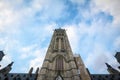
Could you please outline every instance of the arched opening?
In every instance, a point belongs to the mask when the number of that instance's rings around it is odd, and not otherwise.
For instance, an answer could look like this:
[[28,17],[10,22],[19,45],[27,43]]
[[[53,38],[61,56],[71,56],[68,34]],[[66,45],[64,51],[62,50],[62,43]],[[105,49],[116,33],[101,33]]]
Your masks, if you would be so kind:
[[62,76],[61,75],[60,70],[59,72],[58,70],[57,75],[54,80],[64,80]]
[[63,80],[63,78],[59,75],[54,79],[57,80]]
[[60,70],[59,71],[63,70],[63,56],[57,56],[56,59],[56,70]]

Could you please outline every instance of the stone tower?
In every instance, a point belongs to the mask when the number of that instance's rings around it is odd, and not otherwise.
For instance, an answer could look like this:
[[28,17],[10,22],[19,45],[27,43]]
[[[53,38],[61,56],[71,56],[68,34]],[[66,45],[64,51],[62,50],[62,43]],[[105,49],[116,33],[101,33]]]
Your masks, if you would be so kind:
[[38,76],[37,80],[90,80],[90,77],[87,70],[86,69],[83,63],[81,57],[80,59],[80,55],[76,55],[74,56],[69,43],[67,35],[65,29],[55,29],[54,32],[53,36],[47,51],[43,64],[39,73]]

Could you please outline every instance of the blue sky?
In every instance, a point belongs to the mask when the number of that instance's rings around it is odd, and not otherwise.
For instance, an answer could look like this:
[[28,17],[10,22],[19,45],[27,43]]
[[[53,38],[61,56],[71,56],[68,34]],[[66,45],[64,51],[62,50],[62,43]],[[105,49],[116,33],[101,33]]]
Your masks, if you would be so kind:
[[119,65],[114,57],[116,51],[120,51],[120,5],[119,7],[120,1],[118,0],[113,0],[115,1],[109,0],[9,0],[0,0],[0,50],[3,50],[6,55],[0,63],[2,66],[1,68],[5,66],[11,62],[11,61],[15,61],[14,62],[13,68],[11,72],[17,72],[21,73],[28,72],[30,68],[30,67],[34,67],[34,71],[37,67],[41,67],[43,61],[53,33],[53,30],[60,27],[66,29],[73,53],[75,53],[80,54],[86,66],[91,71],[89,72],[98,74],[103,73],[107,73],[105,62],[107,62],[113,66],[115,69]]

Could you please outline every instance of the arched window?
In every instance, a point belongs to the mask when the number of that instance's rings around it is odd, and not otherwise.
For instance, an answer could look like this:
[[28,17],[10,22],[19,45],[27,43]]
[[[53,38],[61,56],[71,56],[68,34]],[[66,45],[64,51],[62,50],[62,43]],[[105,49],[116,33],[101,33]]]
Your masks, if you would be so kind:
[[54,50],[58,50],[58,46],[59,38],[56,38],[54,46]]
[[64,50],[64,42],[62,37],[61,40],[61,49]]
[[57,58],[56,56],[56,70],[63,70],[63,57],[62,56],[58,56]]

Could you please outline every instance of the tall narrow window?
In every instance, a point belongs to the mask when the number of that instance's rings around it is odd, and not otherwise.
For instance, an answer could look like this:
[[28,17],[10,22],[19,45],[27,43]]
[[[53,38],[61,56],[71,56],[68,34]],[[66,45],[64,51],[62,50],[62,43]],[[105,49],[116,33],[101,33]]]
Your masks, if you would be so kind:
[[59,38],[56,38],[54,46],[54,50],[58,50],[58,44]]
[[64,45],[63,38],[61,38],[61,49],[64,50]]
[[56,59],[56,70],[63,70],[63,57],[62,56],[58,56]]

